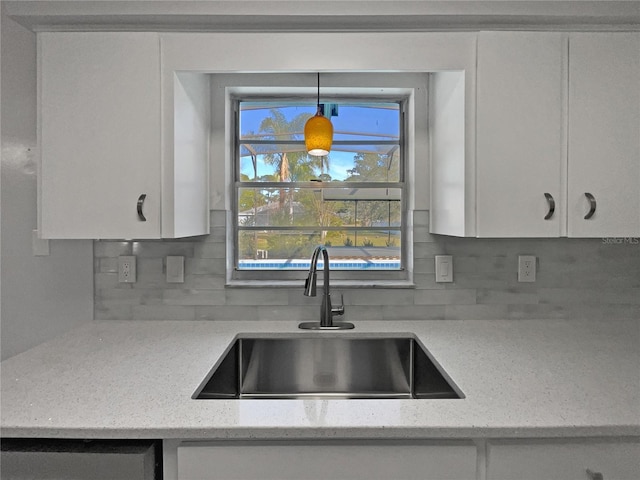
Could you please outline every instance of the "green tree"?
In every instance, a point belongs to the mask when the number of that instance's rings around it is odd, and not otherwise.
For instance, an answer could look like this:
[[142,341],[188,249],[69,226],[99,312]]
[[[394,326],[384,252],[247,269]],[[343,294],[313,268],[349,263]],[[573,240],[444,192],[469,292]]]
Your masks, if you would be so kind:
[[[343,221],[336,211],[337,202],[324,200],[321,189],[314,190],[306,189],[298,192],[296,198],[303,207],[304,215],[299,219],[299,224],[312,225],[321,227],[332,226],[339,226],[343,225]],[[320,242],[325,243],[327,236],[327,230],[322,230],[320,234]]]
[[[238,211],[243,212],[254,209],[254,210],[261,206],[265,205],[267,202],[267,198],[261,190],[253,188],[242,188],[240,191],[238,201]],[[244,174],[241,174],[241,181],[245,182],[250,180],[248,176]]]
[[[290,189],[280,188],[278,196],[279,210],[270,213],[270,222],[277,225],[293,224],[326,226],[336,221],[336,216],[331,203],[324,202],[316,195],[307,189]],[[281,182],[305,182],[317,179],[324,181],[332,181],[327,172],[329,168],[329,156],[321,157],[310,156],[304,151],[287,149],[287,145],[276,145],[276,150],[262,153],[265,163],[274,167],[274,181]],[[258,136],[265,139],[280,140],[301,140],[306,121],[311,117],[310,113],[299,114],[289,121],[280,109],[274,108],[269,111],[269,116],[263,119],[260,124]],[[298,217],[294,218],[295,205],[299,205],[302,212]],[[292,236],[278,241],[291,244],[294,237]],[[326,232],[322,232],[321,237],[323,241],[326,236]],[[310,241],[305,236],[304,245]]]
[[[308,113],[299,114],[290,121],[288,121],[283,113],[278,108],[271,108],[269,117],[264,118],[260,124],[259,131],[263,135],[263,139],[281,140],[298,140],[306,122],[311,115]],[[273,165],[278,176],[278,181],[283,182],[291,181],[291,163],[299,163],[301,159],[307,157],[306,153],[302,152],[287,152],[285,147],[283,151],[271,152],[264,155],[265,164]],[[279,201],[281,209],[283,208],[287,197],[286,192],[281,189]]]
[[385,154],[367,153],[359,152],[354,157],[354,167],[346,172],[350,175],[345,181],[370,182],[394,182],[399,181],[399,159],[397,154]]

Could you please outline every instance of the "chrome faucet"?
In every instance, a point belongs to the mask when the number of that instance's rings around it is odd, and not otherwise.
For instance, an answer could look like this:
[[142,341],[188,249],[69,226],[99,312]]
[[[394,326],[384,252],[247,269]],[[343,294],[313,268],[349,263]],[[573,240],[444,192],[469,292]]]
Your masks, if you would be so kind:
[[350,329],[354,328],[353,323],[343,322],[333,322],[333,315],[343,315],[345,311],[344,304],[337,308],[332,307],[330,295],[330,288],[329,257],[327,249],[323,246],[317,246],[312,255],[309,273],[305,283],[304,292],[304,296],[316,296],[317,270],[317,264],[321,253],[323,258],[323,297],[321,307],[320,322],[304,322],[299,324],[299,328],[304,329],[322,330],[327,329],[331,330]]

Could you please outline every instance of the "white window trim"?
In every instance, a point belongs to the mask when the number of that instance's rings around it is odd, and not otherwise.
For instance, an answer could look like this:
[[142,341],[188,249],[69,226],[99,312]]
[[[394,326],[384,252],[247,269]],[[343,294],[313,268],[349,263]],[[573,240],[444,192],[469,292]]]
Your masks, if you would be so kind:
[[[332,283],[339,287],[368,288],[413,288],[413,237],[412,220],[415,203],[416,187],[426,191],[428,184],[427,168],[421,169],[426,174],[416,177],[416,131],[427,133],[427,73],[334,73],[322,75],[322,93],[326,95],[351,96],[368,95],[383,99],[396,98],[405,98],[404,141],[405,196],[403,210],[403,271],[332,271]],[[212,146],[215,151],[215,138],[220,138],[220,129],[224,130],[225,148],[223,169],[212,168],[212,194],[221,187],[221,180],[224,179],[225,208],[228,213],[226,241],[227,287],[277,287],[290,288],[299,285],[307,275],[305,271],[239,271],[235,269],[233,216],[235,200],[234,176],[235,146],[234,138],[235,134],[234,102],[237,97],[258,96],[265,98],[271,95],[280,97],[285,94],[295,97],[314,97],[316,90],[316,73],[289,73],[285,74],[212,74],[212,85]],[[225,106],[224,113],[219,107],[223,96]],[[426,147],[422,161],[426,162]],[[219,175],[221,169],[225,175]]]

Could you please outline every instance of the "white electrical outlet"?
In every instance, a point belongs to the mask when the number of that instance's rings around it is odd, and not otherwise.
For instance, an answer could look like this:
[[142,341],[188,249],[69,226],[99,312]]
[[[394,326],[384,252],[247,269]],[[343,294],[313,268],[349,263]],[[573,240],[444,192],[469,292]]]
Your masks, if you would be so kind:
[[536,282],[536,257],[528,255],[522,255],[518,257],[518,282]]
[[136,283],[136,256],[118,256],[118,281],[121,283]]

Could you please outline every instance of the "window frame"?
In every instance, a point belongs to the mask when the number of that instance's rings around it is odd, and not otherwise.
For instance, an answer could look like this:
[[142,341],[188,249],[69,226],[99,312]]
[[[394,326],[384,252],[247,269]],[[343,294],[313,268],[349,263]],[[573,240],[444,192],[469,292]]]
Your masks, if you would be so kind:
[[[324,185],[320,182],[244,182],[240,180],[240,146],[243,141],[239,138],[240,110],[240,102],[283,101],[315,102],[315,98],[308,96],[295,97],[285,96],[242,95],[231,97],[233,115],[232,170],[232,227],[233,249],[232,280],[288,280],[303,279],[306,275],[306,271],[279,269],[238,269],[239,256],[238,245],[240,231],[261,230],[272,230],[256,226],[241,228],[238,221],[239,208],[238,201],[240,188],[285,188],[289,189],[302,188],[324,189],[329,188],[352,188],[356,185],[363,188],[395,188],[401,190],[401,243],[400,248],[401,264],[399,269],[387,270],[342,270],[332,269],[332,278],[338,280],[370,281],[375,280],[407,280],[407,243],[408,239],[407,214],[406,150],[407,146],[406,136],[407,128],[406,121],[407,95],[390,97],[359,94],[361,95],[338,96],[322,99],[321,103],[351,102],[356,103],[370,102],[387,103],[397,103],[399,108],[399,122],[400,132],[398,141],[372,140],[372,144],[400,144],[399,167],[399,182],[341,182],[333,181]],[[342,140],[334,140],[333,146],[369,143],[364,141]],[[384,230],[385,227],[349,227],[349,231],[359,231]],[[275,227],[273,230],[303,230],[307,228],[312,231],[315,227]],[[293,141],[287,140],[288,145],[305,145],[303,140]],[[342,230],[337,227],[326,227],[321,230]],[[278,144],[274,141],[265,143]]]
[[[405,99],[403,124],[404,130],[403,149],[404,153],[405,197],[403,205],[404,238],[402,254],[404,271],[332,271],[332,283],[341,288],[414,288],[416,242],[424,242],[420,238],[425,228],[422,214],[416,228],[415,211],[428,211],[429,195],[427,187],[430,172],[428,167],[429,145],[427,141],[429,73],[418,71],[392,72],[376,71],[321,73],[321,96],[377,97],[382,101]],[[234,196],[235,162],[235,121],[233,103],[235,98],[262,99],[288,97],[294,99],[316,97],[316,73],[287,71],[289,72],[253,72],[249,73],[217,72],[211,74],[212,104],[211,156],[214,167],[211,172],[211,209],[226,211],[226,219],[216,236],[225,239],[226,288],[290,288],[299,285],[306,275],[304,271],[279,271],[276,278],[273,271],[235,270],[235,242],[233,225],[237,200]]]

